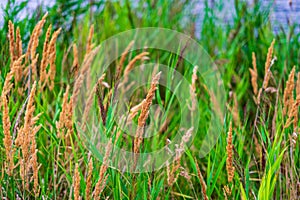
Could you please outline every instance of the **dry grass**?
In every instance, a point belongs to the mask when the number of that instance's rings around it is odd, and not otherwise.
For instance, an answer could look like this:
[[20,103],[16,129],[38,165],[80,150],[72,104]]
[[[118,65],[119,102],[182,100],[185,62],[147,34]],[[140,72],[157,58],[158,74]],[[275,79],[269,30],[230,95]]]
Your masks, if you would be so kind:
[[48,59],[49,67],[50,65],[49,71],[47,75],[47,82],[50,90],[53,90],[54,86],[55,77],[56,73],[56,63],[55,65],[56,57],[56,42],[57,38],[61,31],[61,28],[59,29],[53,33],[52,37],[50,41],[48,49],[48,53],[47,53],[49,57]]
[[[35,151],[35,133],[38,131],[39,127],[35,128],[34,125],[35,121],[39,118],[35,118],[33,117],[35,109],[35,108],[34,104],[35,100],[34,98],[36,90],[36,82],[34,82],[33,86],[30,92],[30,94],[26,108],[26,110],[24,120],[24,126],[19,130],[18,135],[16,141],[16,145],[20,146],[22,151],[22,156],[20,172],[22,180],[23,180],[23,187],[25,187],[25,182],[26,184],[26,188],[29,189],[29,183],[28,179],[30,163],[30,158],[33,154]],[[36,167],[37,169],[37,166],[33,166]]]
[[196,82],[198,78],[197,75],[198,66],[196,66],[193,68],[192,81],[192,82],[190,86],[190,93],[192,101],[192,105],[190,106],[189,107],[190,111],[192,112],[196,110],[196,105],[197,107],[196,102],[197,102],[196,97]]
[[228,178],[228,182],[231,183],[233,181],[235,168],[234,169],[233,162],[233,152],[232,135],[232,123],[230,123],[227,139],[227,144],[226,148],[227,156],[226,163],[226,167]]
[[252,63],[253,69],[249,68],[251,76],[251,83],[253,88],[253,92],[255,96],[257,95],[258,91],[258,87],[257,80],[258,76],[257,69],[256,61],[256,57],[254,52],[252,52]]
[[94,86],[89,95],[86,101],[84,109],[83,115],[82,119],[83,117],[84,124],[82,125],[84,125],[86,120],[87,120],[91,107],[92,107],[95,94],[97,92],[97,88],[101,85],[105,78],[106,74],[103,74],[97,81],[97,82]]
[[108,168],[108,164],[110,155],[112,148],[112,139],[111,137],[107,144],[105,151],[105,153],[100,170],[99,174],[99,178],[95,186],[95,188],[93,194],[93,199],[100,199],[100,195],[102,192],[106,184],[107,179],[109,174],[105,175]]
[[42,86],[46,79],[47,75],[46,66],[47,68],[48,63],[48,59],[50,51],[49,48],[49,42],[52,26],[51,24],[50,24],[47,30],[45,39],[43,47],[43,54],[40,67],[40,86]]
[[[139,194],[140,185],[146,185],[147,194],[149,198],[163,190],[163,194],[157,195],[162,198],[170,194],[174,199],[199,197],[201,192],[204,199],[223,197],[219,192],[213,192],[217,186],[226,183],[223,189],[225,198],[233,198],[241,194],[244,186],[244,171],[239,171],[238,165],[243,169],[245,163],[238,163],[239,159],[248,156],[249,152],[241,153],[246,147],[248,141],[243,140],[248,136],[237,127],[243,127],[243,122],[239,117],[239,109],[244,103],[238,104],[237,92],[232,92],[233,102],[233,107],[230,111],[236,126],[235,132],[236,142],[245,142],[242,149],[238,143],[233,143],[233,132],[231,122],[228,130],[226,152],[226,171],[223,170],[225,165],[220,165],[218,156],[223,154],[214,149],[216,156],[211,153],[213,168],[205,167],[202,161],[200,167],[195,158],[189,160],[184,158],[185,144],[191,139],[193,128],[179,129],[184,133],[182,140],[173,153],[175,157],[174,162],[167,166],[167,173],[163,170],[156,172],[139,175],[130,175],[114,169],[109,170],[109,159],[114,150],[113,145],[123,144],[117,141],[124,131],[112,126],[109,121],[105,124],[109,109],[109,103],[104,107],[104,102],[109,102],[116,88],[111,87],[108,93],[104,90],[99,91],[100,85],[105,87],[109,84],[104,82],[105,74],[100,77],[87,98],[82,119],[87,120],[96,93],[101,96],[97,102],[101,101],[100,112],[103,121],[99,123],[106,135],[112,135],[107,144],[102,164],[98,161],[93,164],[91,156],[86,157],[87,152],[79,137],[77,128],[73,123],[73,110],[77,103],[83,84],[89,82],[90,67],[95,56],[99,51],[99,47],[94,48],[92,41],[94,33],[94,26],[90,26],[83,62],[79,63],[79,53],[76,44],[73,42],[73,61],[70,65],[74,74],[74,80],[69,81],[61,80],[57,71],[56,45],[58,37],[62,29],[58,29],[51,35],[51,24],[47,30],[41,56],[36,52],[41,52],[39,48],[39,38],[43,30],[47,14],[38,23],[32,32],[26,54],[22,55],[22,41],[19,27],[15,30],[14,25],[10,20],[8,29],[10,65],[3,86],[1,97],[3,132],[3,142],[5,150],[5,170],[9,177],[5,175],[4,169],[0,177],[2,183],[9,182],[13,179],[16,183],[16,200],[23,190],[25,195],[29,194],[31,198],[46,198],[45,182],[49,184],[49,190],[56,194],[48,198],[66,199],[68,194],[75,199],[99,199],[108,194],[119,195],[121,199],[128,195],[129,199],[142,196],[127,194],[128,188]],[[297,75],[296,88],[294,79],[296,72],[295,66],[289,76],[283,95],[283,108],[286,118],[274,125],[279,131],[282,127],[281,122],[285,121],[284,128],[289,134],[293,148],[290,156],[285,158],[297,162],[297,149],[299,126],[300,84],[300,71]],[[134,163],[130,163],[133,170],[137,168],[138,155],[142,149],[147,148],[143,143],[144,129],[149,116],[149,111],[158,88],[161,73],[154,70],[150,88],[145,99],[131,109],[128,117],[133,123],[140,112],[135,138],[131,140],[122,135],[122,142],[132,148],[135,154]],[[262,87],[259,92],[256,56],[252,53],[251,83],[254,95],[260,100],[261,93],[274,90],[269,83],[272,76],[271,69],[273,63],[274,39],[269,48],[265,65],[265,74]],[[126,62],[126,58],[134,44],[133,40],[123,52],[111,83],[108,83],[112,86],[117,85],[125,64],[124,76],[128,76],[136,63],[148,59],[149,52],[142,52]],[[253,137],[257,152],[262,157],[258,162],[250,160],[249,166],[251,179],[253,173],[259,177],[259,181],[266,177],[265,172],[268,168],[264,166],[259,173],[259,167],[254,168],[263,162],[267,163],[269,147],[254,133]],[[204,95],[197,92],[197,66],[195,66],[191,77],[190,94],[193,99],[192,105],[187,105],[191,112],[196,111],[196,97]],[[159,132],[163,144],[178,129],[172,120],[166,120],[165,130]],[[201,187],[185,190],[189,183],[195,178],[186,166],[194,162]],[[283,164],[280,169],[286,173],[289,179],[288,184],[297,186],[297,177],[292,169],[290,173]],[[17,91],[22,94],[19,102],[25,108],[25,114],[21,109],[17,116],[11,114],[17,111],[9,108],[18,100]],[[215,110],[220,111],[215,95],[210,93],[212,104]],[[225,148],[225,138],[221,135],[219,146],[222,152]],[[257,198],[251,188],[257,183],[251,182],[249,190],[250,198]],[[14,128],[18,134],[16,140],[11,132],[11,123],[16,124]],[[287,144],[284,140],[279,142],[278,151],[284,151],[280,147]],[[202,175],[201,171],[208,168],[207,181]],[[41,168],[40,162],[46,163],[51,162],[46,168]],[[266,123],[262,119],[261,124],[255,124],[255,129]],[[43,102],[52,98],[59,99],[54,102]],[[198,146],[192,146],[187,154],[192,152]],[[93,177],[93,171],[99,171],[98,177]],[[291,129],[287,129],[293,124],[294,133],[290,134]],[[80,172],[84,173],[85,180],[81,180]],[[56,87],[55,80],[61,82],[60,86]],[[64,89],[63,98],[57,98]],[[214,178],[216,168],[220,175]],[[178,189],[183,189],[182,194],[174,191]],[[41,111],[49,112],[49,115],[42,115]],[[235,147],[239,150],[238,155],[234,154]],[[1,186],[0,193],[5,190],[5,186]],[[176,111],[171,110],[172,116],[176,115]],[[121,190],[115,193],[114,186]],[[29,94],[27,101],[25,94],[27,90]],[[268,138],[271,144],[275,138]],[[283,178],[279,176],[280,182],[284,183]],[[41,135],[36,135],[42,127]],[[77,163],[74,171],[72,171],[74,163]],[[40,115],[44,121],[39,122]],[[296,89],[296,100],[293,96]],[[257,104],[258,108],[265,106]],[[275,117],[280,118],[275,111]],[[123,186],[111,185],[117,183]],[[184,195],[187,190],[190,195]],[[269,131],[267,125],[264,130]],[[172,130],[164,131],[171,127]],[[162,100],[162,104],[168,104]],[[19,170],[19,174],[13,173]],[[277,153],[274,158],[278,159]],[[181,176],[186,180],[181,180]],[[188,156],[193,158],[192,154]]]
[[13,144],[10,130],[11,128],[11,124],[9,116],[9,111],[7,99],[4,95],[2,98],[3,116],[2,114],[3,129],[4,137],[3,142],[5,149],[6,158],[7,162],[6,167],[7,173],[10,177],[12,175],[14,167],[14,155]]
[[294,82],[295,74],[295,67],[294,67],[291,72],[288,79],[284,92],[283,103],[284,104],[283,111],[283,115],[286,115],[287,112],[288,118],[284,127],[287,128],[293,123],[294,128],[294,132],[297,132],[298,127],[299,111],[300,100],[299,93],[299,85],[300,83],[299,78],[299,73],[296,85],[296,99],[294,99],[295,81]]
[[192,127],[186,131],[182,138],[181,142],[175,150],[175,158],[173,163],[169,165],[167,162],[167,182],[169,187],[172,187],[177,180],[179,175],[177,172],[181,166],[181,159],[183,154],[185,150],[185,144],[190,140],[194,128]]
[[74,180],[74,200],[80,200],[80,194],[79,196],[80,190],[80,180],[79,167],[77,163],[75,167]]
[[127,56],[130,50],[134,44],[134,41],[131,41],[123,52],[120,59],[119,63],[117,67],[116,76],[116,80],[120,80],[118,79],[120,78],[124,63]]
[[90,28],[88,39],[86,47],[86,55],[90,53],[92,49],[92,40],[94,32],[94,25],[91,25]]
[[196,158],[194,158],[196,166],[197,172],[198,177],[200,182],[201,187],[202,195],[205,200],[209,200],[208,199],[206,192],[207,187],[203,177],[199,166],[197,162]]
[[15,58],[16,59],[17,59],[21,56],[23,51],[22,48],[22,41],[20,32],[20,28],[18,27],[17,26],[16,35],[15,50],[16,51]]
[[88,172],[86,182],[85,197],[86,200],[90,200],[91,198],[92,182],[93,165],[93,162],[91,158],[88,165]]
[[290,73],[289,76],[289,77],[286,83],[286,86],[284,91],[283,102],[284,105],[283,110],[283,115],[285,115],[291,111],[293,103],[294,98],[293,95],[294,90],[295,86],[294,80],[295,74],[295,66]]
[[134,160],[133,169],[135,169],[137,164],[138,156],[137,156],[139,152],[141,143],[142,143],[143,137],[144,127],[149,114],[149,110],[153,100],[157,86],[158,83],[160,78],[161,72],[157,73],[152,79],[151,86],[146,97],[141,109],[141,113],[138,119],[138,125],[134,141],[134,150],[135,156]]
[[269,47],[267,56],[265,64],[265,75],[263,83],[263,88],[264,90],[267,89],[271,75],[271,70],[270,72],[272,57],[274,49],[275,40],[275,38],[272,42],[270,47]]
[[39,191],[38,186],[39,188],[38,174],[39,166],[38,168],[37,154],[38,150],[36,148],[34,152],[32,155],[30,162],[30,164],[32,168],[33,174],[33,178],[32,176],[34,183],[34,191],[35,197],[38,197],[39,195]]
[[71,99],[69,102],[69,86],[67,86],[66,90],[63,96],[62,109],[59,116],[59,120],[56,123],[56,127],[58,131],[58,137],[63,138],[65,137],[64,133],[64,129],[72,129],[72,115],[73,115],[72,111]]
[[74,56],[73,60],[72,69],[71,71],[73,72],[75,78],[76,77],[78,76],[79,65],[78,52],[78,50],[76,45],[74,42],[73,47],[73,56]]

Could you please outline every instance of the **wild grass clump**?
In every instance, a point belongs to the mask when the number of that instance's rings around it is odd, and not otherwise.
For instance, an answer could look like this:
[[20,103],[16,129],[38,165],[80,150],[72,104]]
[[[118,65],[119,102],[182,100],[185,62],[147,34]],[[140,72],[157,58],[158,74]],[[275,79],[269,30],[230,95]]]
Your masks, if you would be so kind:
[[[220,110],[216,101],[216,96],[208,91],[201,74],[197,73],[201,66],[193,66],[185,61],[180,56],[147,48],[134,50],[135,40],[126,44],[119,58],[102,74],[97,74],[98,78],[93,86],[90,78],[93,74],[91,67],[96,56],[100,51],[99,43],[110,36],[121,31],[143,26],[168,27],[187,33],[194,37],[195,15],[185,16],[180,8],[191,9],[179,1],[173,0],[162,3],[157,1],[134,5],[115,2],[91,2],[83,5],[76,1],[78,8],[71,3],[62,4],[58,1],[43,15],[42,9],[20,22],[16,15],[23,5],[7,6],[3,29],[0,35],[1,122],[0,149],[0,198],[6,199],[202,199],[298,199],[300,194],[299,183],[299,129],[300,83],[298,34],[294,31],[298,24],[289,26],[289,32],[273,33],[268,17],[260,4],[250,5],[236,1],[234,9],[237,14],[232,23],[221,28],[215,25],[219,23],[215,10],[207,4],[200,37],[196,38],[211,57],[222,74],[222,80],[227,91],[225,116],[220,116],[225,123],[213,149],[201,159],[198,155],[213,110]],[[137,66],[158,61],[181,73],[191,84],[187,89],[192,99],[191,105],[185,105],[192,114],[198,108],[201,112],[198,131],[191,127],[180,128],[181,115],[175,94],[158,83],[166,76],[172,78],[172,74],[163,74],[157,66],[148,79],[151,83],[132,95],[124,113],[125,124],[135,124],[137,128],[132,136],[126,134],[126,130],[114,120],[115,98],[119,90],[125,90],[133,85],[129,80],[130,73]],[[140,169],[138,153],[150,151],[172,143],[174,135],[180,133],[181,139],[173,151],[168,148],[168,153],[174,157],[173,161],[165,160],[168,165],[155,171],[140,173],[127,173],[128,169],[136,170]],[[92,149],[85,141],[85,136],[79,130],[91,131],[89,124],[92,110],[96,115],[98,130],[108,138],[100,137],[96,139],[103,151],[101,156],[95,153],[96,144]],[[81,100],[81,89],[86,86],[91,92],[84,97],[84,106],[82,112],[82,124],[75,123],[74,112]],[[136,153],[131,163],[123,163],[118,153],[118,147]],[[145,138],[145,127],[153,123],[155,132],[153,137]],[[118,161],[123,168],[110,167],[112,161]],[[214,5],[221,8],[220,2],[216,1]],[[159,113],[159,109],[163,110],[166,118]],[[185,143],[193,143],[188,148]],[[196,137],[191,141],[194,132]]]

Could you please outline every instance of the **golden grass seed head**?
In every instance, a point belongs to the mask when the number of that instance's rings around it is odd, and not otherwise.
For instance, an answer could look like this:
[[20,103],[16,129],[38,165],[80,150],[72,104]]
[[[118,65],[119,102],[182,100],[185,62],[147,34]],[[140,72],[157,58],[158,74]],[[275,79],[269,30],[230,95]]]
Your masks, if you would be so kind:
[[232,123],[230,123],[227,139],[227,144],[226,149],[227,155],[226,164],[226,168],[228,177],[228,181],[229,183],[232,182],[234,176],[234,172],[235,170],[233,166],[233,152],[232,135]]
[[8,29],[9,45],[9,50],[10,52],[11,64],[14,60],[15,56],[14,57],[15,53],[14,55],[15,44],[14,31],[14,25],[9,19],[8,25]]
[[92,181],[93,163],[92,159],[91,158],[88,165],[88,173],[87,177],[86,184],[85,196],[86,200],[90,200],[91,198]]
[[257,95],[258,93],[258,87],[257,80],[258,76],[257,69],[256,61],[256,57],[254,52],[252,52],[252,63],[253,69],[249,68],[249,69],[251,76],[251,82],[253,89],[254,95]]

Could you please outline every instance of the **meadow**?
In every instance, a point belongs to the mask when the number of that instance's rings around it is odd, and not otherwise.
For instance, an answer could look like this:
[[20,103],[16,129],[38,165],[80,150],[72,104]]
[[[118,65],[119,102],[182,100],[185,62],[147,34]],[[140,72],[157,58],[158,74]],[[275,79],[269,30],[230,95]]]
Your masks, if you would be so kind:
[[[260,1],[247,2],[235,1],[231,7],[234,15],[229,23],[225,23],[219,14],[224,8],[224,1],[204,1],[204,13],[192,11],[196,1],[182,0],[116,1],[92,1],[74,0],[66,2],[59,0],[49,6],[39,6],[32,12],[27,11],[28,1],[9,0],[3,8],[3,21],[0,34],[0,91],[1,95],[0,152],[0,199],[203,199],[299,199],[300,191],[299,131],[300,81],[299,23],[287,20],[286,24],[279,25],[280,29],[275,34],[270,16],[272,5],[262,6]],[[120,40],[108,50],[102,48],[110,38],[129,30],[147,27],[163,28],[177,31],[174,35],[170,34],[157,41],[163,45],[165,40],[172,44],[177,44],[176,33],[183,33],[197,43],[203,51],[202,63],[208,64],[208,70],[219,71],[220,80],[224,94],[218,97],[211,93],[210,88],[214,88],[213,82],[205,82],[207,75],[198,72],[199,67],[183,58],[198,59],[197,55],[185,55],[195,49],[192,43],[184,43],[175,47],[173,52],[154,49],[146,42],[150,37]],[[151,160],[135,156],[142,152],[153,152],[175,141],[178,136],[180,140],[170,148],[170,161],[158,156]],[[218,119],[220,124],[207,154],[200,156],[199,152],[211,127],[209,122]],[[147,84],[134,88],[139,77],[144,77]],[[124,157],[120,148],[133,153],[132,158]],[[97,70],[112,58],[106,69]],[[215,101],[220,97],[224,103],[223,108]],[[117,104],[123,101],[126,105],[119,110]],[[186,118],[187,127],[181,128],[181,122]],[[190,103],[181,100],[185,97],[191,97]],[[169,68],[159,67],[150,63],[158,63]],[[213,114],[217,110],[221,110],[222,116]],[[126,95],[135,88],[127,99]],[[202,20],[199,27],[199,14]],[[199,113],[198,119],[194,114]]]

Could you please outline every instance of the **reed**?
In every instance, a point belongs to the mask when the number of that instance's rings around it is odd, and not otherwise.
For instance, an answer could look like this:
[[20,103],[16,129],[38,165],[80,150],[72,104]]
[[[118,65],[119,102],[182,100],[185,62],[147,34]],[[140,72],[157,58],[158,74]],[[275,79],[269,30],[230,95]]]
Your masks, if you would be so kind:
[[295,131],[297,129],[298,119],[298,113],[299,103],[298,103],[295,101],[291,106],[291,108],[288,115],[288,119],[287,119],[285,124],[284,127],[284,128],[288,128],[294,121],[294,127]]
[[79,169],[78,162],[75,167],[74,180],[74,200],[80,200],[80,178]]
[[29,189],[29,181],[27,180],[29,173],[31,151],[30,151],[33,145],[35,149],[35,141],[34,137],[36,129],[35,129],[33,125],[34,119],[33,115],[35,110],[34,102],[34,98],[36,89],[36,82],[34,82],[29,96],[24,119],[24,124],[19,131],[15,142],[16,144],[17,145],[21,147],[22,157],[20,168],[20,172],[21,178],[23,181],[23,187],[25,187],[25,182],[26,184],[26,188]]
[[181,165],[181,158],[183,153],[185,149],[185,144],[190,140],[194,128],[192,126],[191,128],[187,130],[183,136],[180,144],[176,147],[175,152],[175,156],[174,161],[171,168],[167,162],[167,182],[169,187],[172,187],[177,180],[179,175],[177,172],[179,169]]
[[74,75],[75,79],[78,75],[79,67],[78,52],[78,50],[76,45],[74,42],[72,49],[73,49],[73,53],[74,59],[73,57],[72,71]]
[[48,60],[50,68],[49,67],[49,71],[47,75],[47,79],[50,91],[51,90],[53,90],[54,86],[54,81],[56,73],[56,66],[55,62],[56,58],[56,42],[57,38],[61,31],[61,28],[58,29],[58,30],[54,32],[51,39],[49,43],[48,51],[50,52],[46,53],[49,55],[49,60]]
[[8,28],[8,33],[9,43],[9,47],[11,62],[12,64],[15,58],[15,52],[14,54],[15,47],[15,43],[14,39],[15,41],[14,32],[14,25],[9,19]]
[[229,183],[233,181],[235,168],[234,169],[233,162],[233,152],[232,135],[232,123],[230,123],[227,139],[227,144],[226,149],[227,155],[226,164],[226,168],[227,172],[228,180]]
[[90,93],[85,103],[85,106],[83,114],[83,130],[85,130],[85,123],[88,117],[91,107],[93,104],[94,97],[98,87],[99,87],[104,80],[104,79],[106,75],[107,74],[103,74],[97,81],[97,82]]
[[69,94],[69,86],[67,86],[66,90],[63,96],[62,109],[59,116],[59,120],[56,123],[56,127],[58,131],[58,137],[60,138],[64,138],[63,130],[66,126],[68,119],[68,114],[69,106],[68,102]]
[[138,113],[142,108],[143,104],[145,103],[145,99],[137,105],[133,106],[130,110],[129,117],[128,116],[129,120],[132,120]]
[[78,96],[86,75],[87,75],[88,71],[89,68],[92,63],[92,62],[94,58],[98,52],[100,48],[100,46],[97,47],[90,51],[90,53],[86,55],[83,62],[79,73],[78,76],[75,81],[73,89],[72,97],[71,98],[75,106],[77,103]]
[[91,198],[92,181],[93,163],[92,159],[91,158],[88,165],[88,172],[86,182],[85,197],[86,200],[90,200]]
[[149,113],[150,106],[152,105],[152,101],[154,97],[156,89],[157,89],[157,84],[159,83],[160,75],[161,77],[161,72],[157,73],[152,79],[150,90],[149,90],[144,102],[142,106],[141,113],[138,119],[138,125],[134,141],[134,155],[135,153],[134,160],[133,169],[135,169],[137,164],[137,159],[138,159],[137,155],[139,151],[141,143],[143,139],[142,138],[144,130],[144,126],[148,117]]
[[258,105],[260,105],[261,100],[263,92],[264,91],[266,91],[268,87],[270,78],[272,74],[271,70],[271,67],[274,63],[277,58],[275,56],[273,60],[272,57],[274,49],[275,40],[274,38],[268,50],[267,56],[265,64],[265,73],[262,87],[258,90],[257,98],[255,98],[255,103]]
[[[35,79],[36,81],[37,75],[37,65],[39,54],[35,54],[35,56],[36,57],[32,58],[32,61],[30,65],[29,64],[30,70],[29,68],[30,75],[34,81]],[[29,87],[28,89],[30,89]],[[30,85],[30,82],[29,83]]]
[[39,42],[39,38],[42,31],[42,29],[46,21],[46,19],[48,15],[48,13],[47,12],[37,24],[36,27],[35,27],[30,39],[31,43],[30,41],[30,53],[31,59],[35,58],[36,50],[38,46]]
[[251,83],[253,88],[253,92],[255,96],[257,95],[258,91],[258,86],[257,82],[258,74],[257,70],[256,57],[254,52],[252,52],[252,63],[253,69],[249,68],[249,69],[251,76]]
[[15,60],[13,64],[13,68],[15,69],[13,69],[15,76],[15,82],[18,83],[22,80],[22,74],[24,69],[24,65],[22,64],[23,60],[23,59],[25,56],[26,55],[22,55],[17,58]]
[[228,196],[231,196],[232,191],[226,184],[223,189],[224,196],[226,200],[228,199]]
[[295,65],[289,75],[289,77],[286,83],[286,86],[284,90],[283,103],[283,113],[284,117],[289,111],[291,111],[293,103],[291,102],[294,100],[293,93],[295,85],[294,81],[295,73]]
[[293,122],[294,132],[297,132],[298,126],[299,113],[300,97],[300,89],[299,91],[300,85],[300,79],[299,81],[300,76],[298,72],[297,78],[296,89],[296,98],[294,101],[294,91],[295,87],[294,83],[295,69],[295,65],[289,76],[284,92],[283,102],[284,102],[283,114],[285,115],[286,113],[288,114],[288,118],[285,124],[284,128],[288,128]]
[[11,127],[11,124],[9,116],[9,111],[7,98],[4,95],[2,98],[3,116],[2,114],[3,129],[4,139],[3,137],[3,142],[5,150],[6,157],[7,163],[6,167],[7,173],[10,177],[13,173],[14,165],[14,156],[13,143],[10,131]]
[[[103,94],[101,88],[101,86],[99,85],[97,85],[96,93],[98,106],[100,111],[100,115],[102,120],[102,123],[105,127],[106,123],[106,115],[107,109],[104,105]],[[109,95],[111,94],[110,92]]]
[[299,97],[300,99],[300,72],[298,72],[297,77],[296,90],[296,98],[298,98]]
[[271,44],[268,50],[267,56],[265,64],[265,75],[263,83],[263,89],[265,90],[268,86],[271,75],[271,71],[270,70],[272,58],[273,53],[274,49],[275,39],[274,39]]
[[9,73],[6,74],[8,75],[6,75],[3,87],[1,95],[2,98],[7,96],[10,92],[13,86],[13,83],[11,82],[13,78],[14,72],[12,69]]
[[130,50],[134,44],[134,41],[131,41],[125,49],[122,54],[118,65],[117,67],[115,79],[116,81],[120,79],[118,78],[120,78],[124,63],[127,56]]
[[149,54],[149,52],[143,52],[137,55],[131,60],[130,61],[126,67],[125,68],[124,72],[124,76],[127,76],[131,70],[132,70],[134,66],[137,61],[142,59],[146,59],[149,57],[147,57]]
[[81,65],[80,74],[85,75],[86,75],[87,72],[91,65],[93,61],[93,60],[99,51],[100,50],[100,46],[98,46],[96,47],[87,54],[84,57],[84,59]]
[[293,132],[292,136],[291,137],[291,144],[294,149],[296,146],[299,133],[300,132]]
[[19,58],[22,54],[23,50],[22,49],[22,41],[20,32],[20,28],[18,27],[17,26],[16,35],[15,49],[16,53],[15,56],[15,60]]
[[46,69],[48,62],[49,53],[50,53],[48,49],[49,49],[49,42],[52,26],[51,24],[50,24],[47,30],[43,47],[43,51],[41,63],[40,68],[40,86],[42,86],[44,81],[46,80],[46,78],[47,74]]
[[33,174],[32,179],[33,177],[34,187],[34,193],[36,198],[38,197],[39,193],[39,188],[38,190],[39,185],[38,178],[38,170],[39,170],[37,158],[37,154],[38,150],[36,148],[30,160],[30,165],[32,168]]
[[100,199],[100,195],[102,192],[105,186],[108,177],[108,173],[107,175],[105,175],[108,167],[108,163],[110,154],[112,149],[112,138],[110,138],[110,139],[106,146],[105,153],[101,167],[100,166],[99,178],[95,186],[95,188],[93,194],[93,199]]
[[198,78],[197,75],[198,66],[195,66],[193,70],[192,78],[192,82],[190,86],[190,93],[192,101],[192,105],[190,106],[189,107],[189,108],[191,112],[195,111],[197,105],[196,104],[197,100],[196,99],[196,82]]
[[92,40],[94,32],[94,27],[93,23],[90,27],[89,34],[86,47],[86,55],[90,53],[92,49]]
[[197,174],[200,182],[202,195],[205,200],[208,200],[208,197],[206,191],[207,187],[203,177],[199,166],[195,157],[194,159],[197,171]]
[[[5,78],[3,87],[1,95],[3,98],[3,96],[7,96],[11,91],[13,87],[13,85],[12,81],[16,74],[16,70],[17,71],[21,69],[22,69],[22,61],[24,57],[24,55],[22,56],[13,62],[12,66],[10,70],[6,76]],[[18,78],[20,78],[19,76]]]
[[[297,34],[287,35],[289,47],[285,46],[284,34],[279,34],[280,44],[274,48],[274,40],[270,45],[264,66],[265,73],[261,84],[259,78],[258,55],[252,52],[252,65],[249,70],[241,66],[249,64],[248,55],[249,51],[262,52],[271,32],[269,24],[259,24],[262,15],[258,12],[254,22],[249,17],[237,11],[237,20],[234,21],[232,41],[229,46],[223,39],[226,33],[211,29],[214,16],[205,16],[204,25],[199,41],[213,58],[218,58],[217,63],[226,65],[226,73],[223,81],[226,88],[237,90],[229,93],[232,101],[225,100],[233,119],[227,134],[221,134],[216,146],[200,161],[194,158],[199,152],[203,134],[209,128],[207,125],[211,109],[218,111],[218,118],[224,122],[216,96],[201,83],[201,88],[197,88],[201,80],[197,73],[197,65],[191,70],[183,61],[185,45],[178,56],[165,52],[153,53],[158,57],[151,60],[170,64],[191,82],[188,91],[193,100],[186,105],[193,116],[195,110],[203,111],[197,136],[190,147],[184,145],[190,140],[193,129],[181,128],[182,117],[176,94],[162,86],[157,92],[159,79],[158,66],[152,73],[151,87],[147,89],[146,96],[136,103],[136,98],[141,97],[139,92],[134,94],[126,106],[135,105],[123,117],[132,123],[137,122],[136,138],[127,135],[123,124],[116,124],[114,112],[117,100],[113,98],[120,86],[124,87],[125,92],[136,83],[119,81],[123,74],[125,80],[138,63],[143,63],[149,56],[147,47],[131,55],[135,42],[131,41],[125,49],[118,61],[111,63],[104,79],[104,75],[99,78],[95,86],[89,84],[89,76],[92,71],[91,65],[100,48],[93,44],[94,35],[100,41],[116,31],[156,22],[178,28],[163,11],[160,17],[162,21],[152,14],[148,15],[152,10],[146,10],[148,4],[136,5],[138,9],[130,7],[130,3],[120,4],[106,3],[101,11],[90,10],[91,16],[84,17],[79,24],[75,23],[87,7],[98,7],[92,1],[90,5],[78,8],[72,6],[61,12],[57,4],[49,13],[57,12],[75,21],[71,26],[53,16],[46,20],[46,15],[35,25],[42,9],[38,9],[37,16],[26,18],[21,22],[13,17],[19,8],[6,8],[4,24],[8,23],[7,34],[2,33],[1,73],[1,92],[0,105],[2,109],[0,127],[3,158],[0,159],[0,199],[41,199],[45,198],[66,199],[141,199],[206,199],[210,198],[223,199],[268,199],[272,198],[297,199],[299,178],[298,162],[300,86],[300,73],[297,74],[297,84],[293,79],[298,68],[291,70],[289,63],[296,63],[297,59],[292,52],[297,51]],[[108,144],[101,144],[100,147],[105,147],[103,162],[97,169],[97,177],[93,176],[94,167],[98,143],[92,139],[89,146],[77,136],[78,128],[72,119],[75,105],[83,114],[82,119],[88,122],[89,114],[97,100],[102,120],[90,127],[92,131],[99,126],[105,135],[110,137]],[[176,144],[174,152],[168,151],[175,161],[167,165],[167,169],[135,174],[126,171],[137,171],[150,164],[150,159],[136,167],[141,163],[137,154],[142,151],[146,153],[158,150],[178,132],[183,133],[182,141]],[[113,143],[135,153],[134,162],[128,163],[121,157],[118,169],[108,169],[110,156],[119,160],[112,148]],[[143,139],[147,122],[150,121],[155,134],[152,138]],[[89,20],[105,25],[97,35],[93,25],[88,29],[84,28]],[[252,31],[240,35],[241,30],[247,30],[264,30],[255,35],[256,43],[248,39],[254,36]],[[153,116],[150,109],[157,93],[157,105],[164,110],[157,109]],[[280,49],[278,66],[273,71],[274,53]],[[256,105],[246,104],[249,92],[253,94]],[[149,44],[152,34],[144,41],[138,38],[138,46]],[[283,70],[291,72],[287,81],[282,78]],[[80,95],[86,86],[91,93],[86,96]],[[170,75],[169,82],[179,89],[180,82],[175,83]],[[81,34],[86,35],[86,44],[82,47]],[[93,12],[97,12],[97,16],[105,15],[100,20],[94,19]],[[170,8],[170,12],[174,14],[170,3],[164,3],[165,8]],[[253,157],[253,150],[260,156],[260,160]],[[249,41],[241,49],[240,41]],[[55,25],[67,28],[52,30]],[[93,154],[89,154],[87,147],[92,147]],[[151,9],[161,4],[151,3]],[[284,91],[282,91],[282,81],[286,82]],[[236,139],[233,143],[233,124]],[[181,12],[177,12],[175,19],[179,19]],[[33,30],[19,30],[36,26]],[[243,8],[241,1],[236,8]],[[256,111],[255,124],[252,114]],[[173,42],[171,34],[167,41]],[[251,73],[249,79],[247,84],[247,73]],[[17,21],[14,25],[8,18]],[[136,16],[142,10],[146,13]],[[106,59],[104,54],[99,60]],[[65,73],[71,68],[71,74]],[[74,13],[67,13],[70,8]],[[227,75],[234,74],[233,79]],[[44,42],[41,47],[41,36]],[[68,46],[67,52],[62,50]],[[144,75],[142,71],[136,75]],[[68,54],[73,49],[73,55]],[[62,31],[65,35],[60,38]],[[263,27],[256,27],[257,23]],[[128,20],[131,24],[126,26]],[[229,62],[225,58],[230,57]],[[226,153],[222,152],[226,147]]]
[[198,66],[195,66],[193,69],[192,80],[191,84],[190,88],[191,86],[191,90],[194,94],[196,91],[196,82],[198,78],[197,75]]

